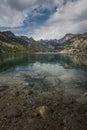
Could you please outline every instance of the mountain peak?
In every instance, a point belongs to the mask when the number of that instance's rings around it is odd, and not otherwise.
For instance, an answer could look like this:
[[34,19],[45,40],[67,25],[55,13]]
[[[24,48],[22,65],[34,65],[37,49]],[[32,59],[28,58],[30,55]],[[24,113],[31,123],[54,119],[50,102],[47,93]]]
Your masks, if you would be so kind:
[[15,36],[14,33],[13,33],[10,31],[2,31],[4,32],[0,32],[2,34],[10,37],[14,37]]
[[72,37],[76,34],[69,33],[68,33],[63,37]]

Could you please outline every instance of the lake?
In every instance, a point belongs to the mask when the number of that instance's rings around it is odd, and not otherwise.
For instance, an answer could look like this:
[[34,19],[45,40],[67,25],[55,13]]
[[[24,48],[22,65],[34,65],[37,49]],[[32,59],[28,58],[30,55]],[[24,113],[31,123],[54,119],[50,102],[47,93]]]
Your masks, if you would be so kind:
[[[65,129],[78,130],[87,129],[86,124],[86,117],[87,111],[86,113],[87,103],[87,56],[64,55],[54,54],[11,54],[7,55],[9,54],[0,55],[0,99],[1,109],[3,109],[1,112],[1,124],[5,116],[8,123],[11,128],[15,125],[16,130],[22,129],[27,130],[27,128],[31,128],[31,130],[43,130],[41,129],[46,130],[44,129],[51,130],[67,130]],[[17,114],[17,110],[19,111],[19,115],[16,119]],[[30,120],[24,118],[28,115]],[[7,123],[5,127],[3,128],[7,129]],[[19,119],[21,119],[22,124],[21,124]],[[29,124],[32,124],[35,123],[35,126]],[[10,119],[11,124],[10,126],[9,121]],[[16,120],[18,122],[13,121],[13,123],[12,120]],[[79,124],[82,122],[83,126]],[[41,120],[41,126],[39,123]],[[44,128],[44,125],[46,125],[46,128]],[[23,127],[26,126],[26,128],[24,129]],[[8,103],[6,107],[6,105],[7,101]],[[10,118],[9,120],[9,116],[10,114]],[[8,110],[10,109],[11,111]],[[32,123],[29,122],[31,121]],[[24,124],[23,126],[21,125]]]

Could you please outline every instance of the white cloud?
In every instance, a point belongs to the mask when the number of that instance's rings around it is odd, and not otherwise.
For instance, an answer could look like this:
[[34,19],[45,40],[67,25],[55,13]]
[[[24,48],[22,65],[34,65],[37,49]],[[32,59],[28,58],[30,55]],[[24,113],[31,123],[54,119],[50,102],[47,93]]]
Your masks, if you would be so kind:
[[0,1],[0,26],[7,27],[17,27],[22,25],[23,23],[23,22],[27,16],[27,11],[24,11],[20,12],[16,10],[13,9],[8,5],[6,0],[2,0],[4,1]]
[[[27,18],[34,8],[38,8],[39,7],[48,9],[51,11],[55,8],[53,7],[57,7],[56,12],[54,12],[44,24],[40,25],[40,26],[36,24],[30,27],[28,27],[26,28],[27,32],[27,34],[29,30],[29,34],[33,34],[31,35],[36,39],[44,39],[59,38],[66,34],[67,33],[75,33],[87,31],[87,0],[66,0],[66,4],[64,5],[65,0],[0,0],[0,27],[10,27],[15,29],[16,32],[16,27],[20,27],[24,24],[24,20]],[[31,14],[34,16],[32,17],[36,17],[38,15],[44,15],[39,12],[33,12],[36,14]],[[22,30],[21,28],[20,30]],[[30,35],[28,36],[30,37]],[[31,30],[31,33],[30,32]]]
[[86,5],[87,1],[85,0],[77,0],[79,1],[71,2],[73,1],[68,1],[66,5],[61,7],[60,12],[59,9],[48,19],[44,25],[44,26],[39,27],[34,30],[34,35],[32,36],[36,39],[48,39],[57,38],[57,39],[62,37],[63,36],[67,33],[77,33],[87,31],[87,3]]
[[0,26],[9,27],[17,27],[23,25],[23,23],[26,18],[29,14],[30,12],[31,14],[31,10],[37,7],[47,8],[47,9],[51,10],[55,7],[58,2],[56,2],[61,0],[0,0]]

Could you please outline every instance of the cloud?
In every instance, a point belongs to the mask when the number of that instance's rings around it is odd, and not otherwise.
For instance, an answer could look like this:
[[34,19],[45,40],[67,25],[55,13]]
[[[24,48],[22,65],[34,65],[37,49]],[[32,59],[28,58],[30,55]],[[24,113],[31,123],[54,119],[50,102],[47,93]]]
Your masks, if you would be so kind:
[[[65,35],[67,33],[75,33],[87,31],[87,4],[87,0],[0,0],[0,27],[8,27],[15,32],[19,34],[20,33],[27,34],[30,38],[31,34],[35,39],[51,39],[56,38],[58,39]],[[47,14],[46,10],[48,10],[50,13]],[[43,13],[42,11],[43,9]]]
[[57,38],[57,39],[62,37],[63,36],[67,33],[76,33],[83,32],[87,31],[87,6],[86,2],[87,2],[86,0],[78,0],[73,2],[68,0],[66,4],[61,6],[61,8],[58,8],[55,13],[50,16],[50,17],[43,26],[39,26],[41,27],[35,29],[34,31],[34,35],[33,35],[35,39],[48,39]]
[[17,27],[22,25],[23,23],[23,22],[27,16],[27,11],[24,11],[20,12],[10,7],[10,5],[8,5],[8,1],[6,0],[1,1],[3,0],[1,0],[0,3],[0,26],[3,27],[1,26],[6,27]]
[[29,0],[6,0],[9,2],[7,2],[10,7],[14,9],[19,11],[23,11],[28,9],[34,6],[37,6],[37,0],[31,0],[33,1]]
[[[7,27],[18,27],[23,25],[24,23],[24,22],[29,15],[31,15],[33,9],[34,10],[36,8],[42,7],[41,8],[50,10],[50,12],[53,8],[54,10],[54,8],[58,2],[57,1],[59,0],[45,0],[47,1],[43,0],[0,0],[0,26]],[[38,12],[38,15],[40,15],[40,12]],[[37,14],[32,14],[35,15]],[[35,13],[34,11],[33,13]]]

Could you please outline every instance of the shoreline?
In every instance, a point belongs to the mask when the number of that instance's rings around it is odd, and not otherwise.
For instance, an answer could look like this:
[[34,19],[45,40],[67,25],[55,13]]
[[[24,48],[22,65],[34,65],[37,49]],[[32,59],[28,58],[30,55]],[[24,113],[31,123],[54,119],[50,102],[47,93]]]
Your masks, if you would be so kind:
[[10,54],[15,54],[13,55],[20,54],[45,54],[43,55],[48,54],[54,54],[67,55],[75,55],[78,56],[76,55],[80,56],[79,55],[83,56],[87,56],[87,54],[83,53],[78,53],[74,54],[76,53],[63,52],[27,52],[21,53],[23,52],[19,53],[0,53],[1,55]]

